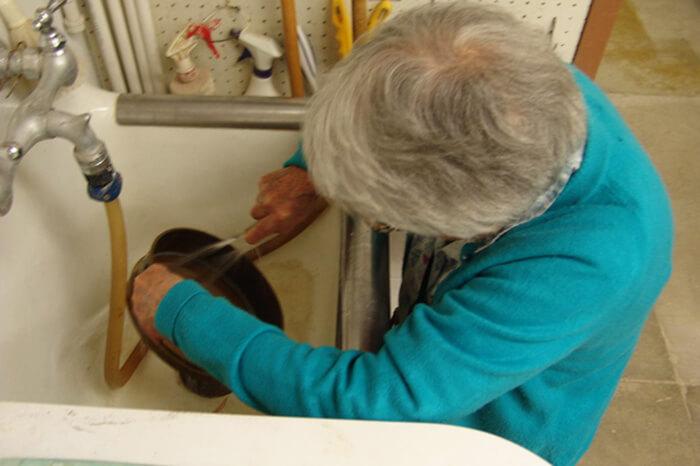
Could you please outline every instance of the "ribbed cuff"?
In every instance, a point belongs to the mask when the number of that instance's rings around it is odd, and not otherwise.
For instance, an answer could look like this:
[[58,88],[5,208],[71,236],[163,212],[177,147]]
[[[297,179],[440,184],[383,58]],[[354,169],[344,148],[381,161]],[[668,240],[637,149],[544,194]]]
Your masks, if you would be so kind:
[[261,408],[244,386],[241,379],[240,363],[247,346],[259,335],[267,332],[282,333],[280,329],[261,321],[254,316],[233,305],[224,298],[214,297],[196,281],[184,280],[176,285],[168,292],[159,305],[155,318],[155,325],[157,330],[181,349],[190,361],[204,369],[233,390],[241,400],[257,409]]
[[155,318],[155,325],[157,330],[170,341],[174,342],[175,327],[179,316],[185,306],[191,299],[200,294],[206,294],[208,293],[203,287],[193,280],[183,280],[170,289],[161,302],[158,307]]
[[307,170],[306,162],[303,154],[302,143],[300,142],[297,147],[297,149],[290,159],[285,162],[283,166],[285,167],[295,166],[302,169]]

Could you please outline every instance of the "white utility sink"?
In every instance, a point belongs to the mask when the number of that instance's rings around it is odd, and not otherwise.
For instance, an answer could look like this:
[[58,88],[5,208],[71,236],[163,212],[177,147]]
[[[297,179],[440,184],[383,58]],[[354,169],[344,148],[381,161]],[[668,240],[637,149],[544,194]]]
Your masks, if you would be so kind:
[[504,439],[479,431],[443,425],[426,424],[329,420],[259,416],[226,415],[7,403],[0,403],[0,458],[39,458],[96,460],[142,464],[193,465],[279,466],[283,465],[336,466],[396,465],[409,466],[474,465],[485,466],[542,466],[548,464],[532,453]]

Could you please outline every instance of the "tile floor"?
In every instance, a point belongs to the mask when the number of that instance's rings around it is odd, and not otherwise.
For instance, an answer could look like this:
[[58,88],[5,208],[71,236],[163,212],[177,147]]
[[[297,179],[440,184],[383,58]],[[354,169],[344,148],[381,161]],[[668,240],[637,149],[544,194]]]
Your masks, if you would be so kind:
[[676,225],[676,237],[673,275],[648,322],[635,354],[627,370],[590,450],[581,463],[586,466],[631,465],[700,465],[700,344],[700,282],[697,278],[700,271],[700,187],[700,175],[700,3],[696,0],[627,0],[622,8],[596,80],[608,93],[650,154],[666,183],[672,200]]

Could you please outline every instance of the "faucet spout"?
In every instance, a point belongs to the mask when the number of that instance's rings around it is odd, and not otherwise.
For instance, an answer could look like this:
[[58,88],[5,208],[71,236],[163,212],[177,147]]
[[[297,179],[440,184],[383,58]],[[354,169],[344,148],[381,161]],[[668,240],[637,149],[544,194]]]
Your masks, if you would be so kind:
[[89,114],[75,115],[55,110],[51,110],[46,115],[46,133],[49,138],[61,138],[69,141],[74,145],[74,149],[75,156],[84,173],[89,174],[92,172],[91,167],[95,167],[101,164],[106,156],[106,151],[104,143],[98,139],[89,124],[91,118]]
[[74,83],[77,77],[78,67],[75,56],[67,46],[65,38],[52,25],[53,15],[67,0],[51,0],[46,8],[39,10],[33,24],[43,37],[41,49],[26,49],[21,52],[8,52],[0,49],[0,78],[10,75],[22,75],[30,79],[40,76],[36,86],[15,111],[9,121],[5,143],[0,146],[0,216],[5,215],[11,207],[13,175],[20,160],[40,141],[56,138],[66,139],[74,144],[74,155],[88,183],[88,193],[91,198],[105,203],[117,198],[121,190],[121,177],[113,168],[104,143],[96,137],[89,124],[90,114],[73,115],[53,109],[53,103],[60,88]]

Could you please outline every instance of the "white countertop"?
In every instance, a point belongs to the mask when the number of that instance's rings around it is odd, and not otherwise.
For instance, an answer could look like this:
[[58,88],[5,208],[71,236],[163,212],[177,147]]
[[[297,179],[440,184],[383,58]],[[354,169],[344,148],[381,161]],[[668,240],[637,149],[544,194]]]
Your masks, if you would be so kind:
[[95,460],[149,464],[188,465],[390,465],[454,465],[458,464],[540,466],[548,464],[532,453],[508,441],[480,431],[443,425],[430,424],[323,420],[319,419],[191,413],[0,402],[0,458],[42,458]]

